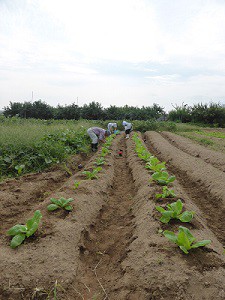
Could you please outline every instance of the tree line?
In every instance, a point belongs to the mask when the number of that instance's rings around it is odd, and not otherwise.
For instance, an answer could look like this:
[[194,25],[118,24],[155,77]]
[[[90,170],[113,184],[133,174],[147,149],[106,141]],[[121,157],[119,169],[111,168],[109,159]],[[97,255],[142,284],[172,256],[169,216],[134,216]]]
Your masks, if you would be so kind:
[[175,106],[173,110],[169,112],[168,119],[171,121],[173,121],[185,123],[194,123],[205,124],[217,127],[225,127],[225,105],[222,105],[218,103],[214,103],[206,104],[199,103],[192,106],[184,105],[183,102],[181,106]]
[[63,120],[61,119],[72,120],[86,119],[89,120],[124,120],[122,119],[131,120],[167,120],[177,122],[206,124],[214,126],[225,127],[225,106],[218,103],[203,104],[199,103],[192,106],[182,104],[181,106],[176,105],[167,115],[164,108],[155,103],[151,106],[143,106],[140,108],[126,105],[122,107],[118,107],[114,105],[104,109],[101,104],[97,102],[93,102],[79,106],[74,103],[69,105],[53,107],[40,100],[33,102],[26,102],[22,103],[18,102],[10,102],[9,106],[5,107],[3,113],[5,117],[10,117],[17,116],[23,118],[33,118],[49,120],[50,119]]
[[62,120],[60,119],[75,120],[83,119],[92,120],[120,120],[124,119],[133,120],[143,120],[156,119],[165,114],[164,109],[155,103],[151,106],[145,107],[140,108],[126,105],[122,107],[117,107],[112,105],[107,108],[103,108],[101,104],[93,101],[89,104],[84,104],[83,106],[79,106],[75,104],[53,107],[40,100],[33,102],[26,102],[22,103],[18,102],[10,102],[9,106],[5,107],[3,112],[4,116],[9,117],[17,116],[23,118],[35,118],[48,120],[51,119]]

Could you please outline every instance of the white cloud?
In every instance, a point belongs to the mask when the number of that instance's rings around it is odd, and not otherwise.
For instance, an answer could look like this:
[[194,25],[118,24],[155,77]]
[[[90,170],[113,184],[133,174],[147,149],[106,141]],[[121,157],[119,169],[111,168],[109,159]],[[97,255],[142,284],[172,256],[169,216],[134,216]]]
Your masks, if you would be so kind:
[[217,100],[222,99],[225,94],[225,90],[223,82],[225,74],[225,2],[218,0],[176,0],[172,1],[156,0],[82,0],[13,0],[1,0],[0,5],[0,102],[2,106],[8,105],[9,101],[21,101],[29,100],[32,90],[35,97],[55,106],[60,100],[65,104],[73,102],[78,96],[81,102],[97,100],[105,105],[110,104],[121,105],[125,103],[131,105],[150,105],[155,102],[167,108],[171,107],[170,100],[176,101],[200,98]]

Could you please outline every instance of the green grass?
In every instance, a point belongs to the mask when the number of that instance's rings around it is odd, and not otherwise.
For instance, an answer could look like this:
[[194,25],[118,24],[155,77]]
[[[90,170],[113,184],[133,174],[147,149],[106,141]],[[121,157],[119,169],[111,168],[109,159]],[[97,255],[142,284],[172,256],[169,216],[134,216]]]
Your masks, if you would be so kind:
[[217,132],[211,131],[213,132],[199,131],[194,132],[201,135],[210,136],[208,137],[213,137],[225,139],[225,134],[220,132],[215,131]]
[[206,146],[210,145],[210,146],[214,145],[214,142],[208,138],[198,137],[197,137],[193,135],[191,134],[193,133],[186,133],[180,132],[179,135],[190,138],[191,139],[201,144]]
[[31,145],[35,142],[40,140],[42,138],[47,134],[55,134],[59,133],[68,129],[74,130],[78,130],[82,128],[87,129],[92,126],[98,126],[98,122],[96,125],[96,121],[90,121],[82,120],[78,121],[72,120],[68,121],[64,120],[60,121],[54,120],[45,121],[47,120],[26,119],[12,118],[4,118],[0,117],[0,146],[4,144],[5,145],[9,144],[20,145],[27,145],[27,146]]

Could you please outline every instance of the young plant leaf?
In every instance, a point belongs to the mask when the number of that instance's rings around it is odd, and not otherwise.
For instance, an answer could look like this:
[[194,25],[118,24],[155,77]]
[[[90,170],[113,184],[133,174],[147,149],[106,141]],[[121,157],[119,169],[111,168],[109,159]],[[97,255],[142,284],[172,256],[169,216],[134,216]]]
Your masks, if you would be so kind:
[[20,225],[18,224],[14,226],[6,232],[8,233],[6,234],[13,236],[14,236],[21,233],[26,233],[27,231],[27,227],[24,225]]
[[11,241],[10,245],[12,249],[13,247],[13,249],[16,248],[18,246],[25,240],[26,236],[25,234],[20,233],[16,235],[15,235]]
[[169,219],[178,219],[183,222],[188,222],[193,218],[194,214],[194,212],[190,212],[188,211],[181,213],[182,212],[183,204],[181,200],[179,198],[177,201],[167,205],[168,210],[166,210],[160,206],[156,206],[156,208],[162,215],[161,219],[160,217],[161,222],[166,223],[167,223],[171,220]]
[[159,171],[161,172],[156,172],[153,174],[152,175],[152,179],[158,183],[160,185],[168,185],[168,184],[173,182],[176,179],[175,176],[171,176],[170,178],[168,172],[164,171]]
[[198,242],[194,244],[193,244],[191,248],[196,248],[204,246],[212,242],[210,241],[212,240],[203,240]]
[[29,237],[37,230],[40,220],[42,217],[41,212],[38,210],[36,210],[34,214],[34,217],[33,218],[28,220],[26,224],[27,228],[27,231],[26,236]]
[[185,227],[181,226],[180,225],[178,234],[177,236],[172,232],[166,230],[163,232],[164,236],[174,243],[176,243],[185,254],[188,254],[190,249],[199,248],[197,247],[202,247],[212,242],[210,241],[212,240],[203,240],[198,242],[194,244],[193,243],[196,239],[191,233],[189,229]]
[[59,206],[55,204],[51,204],[47,206],[48,211],[53,211],[59,208]]
[[167,198],[172,197],[170,198],[176,197],[175,192],[174,194],[174,190],[170,190],[167,186],[163,186],[163,190],[161,194],[159,193],[160,194],[156,194],[156,199],[163,198]]

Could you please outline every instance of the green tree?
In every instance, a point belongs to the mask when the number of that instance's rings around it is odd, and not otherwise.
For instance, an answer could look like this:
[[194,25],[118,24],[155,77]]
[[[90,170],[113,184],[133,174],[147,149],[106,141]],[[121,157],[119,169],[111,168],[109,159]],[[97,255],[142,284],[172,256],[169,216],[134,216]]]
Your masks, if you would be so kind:
[[105,119],[105,114],[102,105],[99,103],[94,101],[87,105],[86,103],[81,109],[81,117],[84,119],[94,120]]

